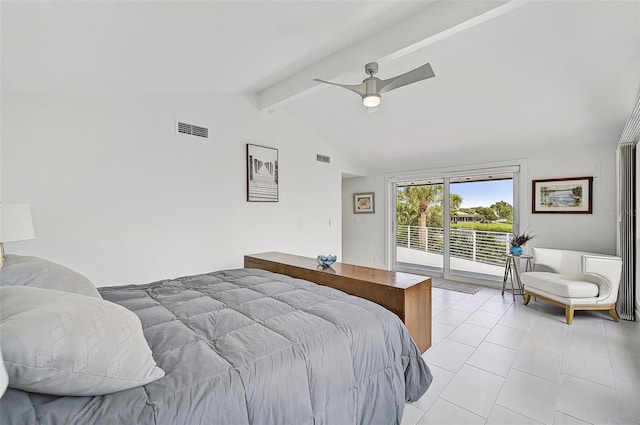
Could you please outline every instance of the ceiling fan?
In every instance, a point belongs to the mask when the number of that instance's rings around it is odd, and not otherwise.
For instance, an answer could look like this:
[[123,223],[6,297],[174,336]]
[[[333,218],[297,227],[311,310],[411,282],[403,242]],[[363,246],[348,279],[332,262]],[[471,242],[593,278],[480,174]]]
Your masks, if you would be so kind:
[[361,96],[365,107],[370,108],[377,107],[381,101],[381,93],[388,92],[397,88],[423,80],[434,77],[435,75],[429,63],[403,74],[384,80],[374,77],[379,68],[377,62],[372,62],[365,65],[365,71],[369,76],[361,84],[351,85],[340,84],[323,80],[318,78],[313,81],[334,85],[345,88],[354,92]]

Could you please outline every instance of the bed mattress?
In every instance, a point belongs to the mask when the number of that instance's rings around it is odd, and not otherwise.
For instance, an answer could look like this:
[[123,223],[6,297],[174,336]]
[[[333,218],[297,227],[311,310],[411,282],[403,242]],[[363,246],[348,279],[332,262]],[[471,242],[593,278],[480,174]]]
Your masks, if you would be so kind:
[[310,282],[256,269],[222,271],[147,284],[98,288],[104,299],[122,305],[138,315],[155,360],[167,376],[141,387],[102,396],[84,397],[63,397],[31,393],[9,388],[0,402],[0,424],[282,424],[400,424],[405,401],[414,401],[424,394],[433,378],[407,330],[397,316],[377,304]]

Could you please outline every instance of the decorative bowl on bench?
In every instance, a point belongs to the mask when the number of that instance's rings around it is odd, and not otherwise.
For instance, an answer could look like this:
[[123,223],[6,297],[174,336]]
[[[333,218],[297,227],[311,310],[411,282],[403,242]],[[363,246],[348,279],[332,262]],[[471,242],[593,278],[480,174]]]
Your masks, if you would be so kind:
[[325,267],[329,267],[337,260],[337,256],[333,255],[326,255],[328,256],[322,255],[317,256],[317,261],[320,266],[324,268]]

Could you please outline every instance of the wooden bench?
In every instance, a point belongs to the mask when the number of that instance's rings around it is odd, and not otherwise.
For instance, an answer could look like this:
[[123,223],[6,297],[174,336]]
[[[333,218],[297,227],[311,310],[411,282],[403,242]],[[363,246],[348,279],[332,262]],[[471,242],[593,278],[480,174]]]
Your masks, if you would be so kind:
[[361,297],[379,304],[398,315],[405,325],[421,352],[425,352],[431,345],[431,278],[417,275],[340,263],[336,262],[329,268],[319,268],[316,259],[277,252],[268,252],[259,254],[245,255],[244,260],[244,267],[261,269],[302,279],[337,289],[352,295]]

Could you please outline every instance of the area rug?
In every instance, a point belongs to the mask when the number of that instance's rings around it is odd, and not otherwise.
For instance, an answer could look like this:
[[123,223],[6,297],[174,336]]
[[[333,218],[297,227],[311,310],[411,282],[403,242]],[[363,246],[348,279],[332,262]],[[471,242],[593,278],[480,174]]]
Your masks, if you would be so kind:
[[431,278],[432,284],[432,288],[436,288],[454,291],[470,294],[474,294],[481,290],[482,286],[471,284],[451,281],[440,278],[433,277]]

